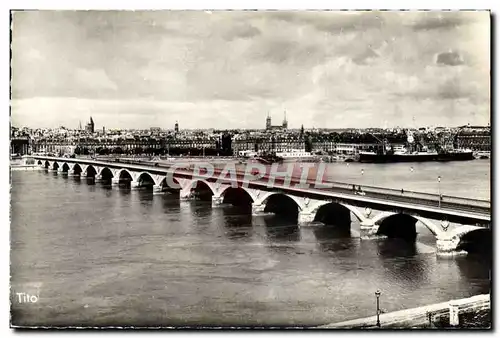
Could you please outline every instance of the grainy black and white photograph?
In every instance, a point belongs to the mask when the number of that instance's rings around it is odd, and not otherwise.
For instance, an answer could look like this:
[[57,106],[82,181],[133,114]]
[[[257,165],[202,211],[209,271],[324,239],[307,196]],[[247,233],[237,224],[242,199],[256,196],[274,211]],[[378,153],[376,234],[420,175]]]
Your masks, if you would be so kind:
[[10,10],[10,328],[284,328],[392,330],[491,329],[492,247],[491,214],[491,12],[486,10],[388,10]]

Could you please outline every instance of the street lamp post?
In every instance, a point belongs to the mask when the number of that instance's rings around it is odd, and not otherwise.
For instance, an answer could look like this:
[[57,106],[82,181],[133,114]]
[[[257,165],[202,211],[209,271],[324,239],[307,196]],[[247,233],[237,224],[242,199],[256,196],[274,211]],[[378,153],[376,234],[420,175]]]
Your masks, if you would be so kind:
[[439,208],[441,208],[441,195],[440,188],[441,176],[438,176],[438,203]]
[[379,299],[381,294],[381,293],[378,289],[375,293],[376,297],[377,315],[377,321],[376,326],[380,328],[381,327],[380,322],[380,317],[379,319],[380,313]]

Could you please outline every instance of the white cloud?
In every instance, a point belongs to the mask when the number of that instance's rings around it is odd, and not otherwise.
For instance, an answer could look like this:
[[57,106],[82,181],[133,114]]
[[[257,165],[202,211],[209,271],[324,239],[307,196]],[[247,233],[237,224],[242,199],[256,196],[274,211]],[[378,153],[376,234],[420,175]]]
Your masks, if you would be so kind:
[[[489,16],[482,12],[465,14],[441,13],[442,18],[426,13],[388,13],[366,12],[354,15],[330,12],[214,12],[210,16],[203,12],[159,12],[33,12],[15,13],[13,39],[13,97],[17,100],[12,111],[14,121],[19,124],[76,125],[90,114],[100,123],[122,127],[171,126],[177,118],[189,127],[248,128],[262,127],[267,110],[279,112],[279,122],[286,107],[292,128],[313,123],[327,127],[380,125],[381,121],[402,125],[412,122],[415,115],[426,125],[446,121],[451,124],[482,123],[489,119]],[[436,65],[437,54],[454,52],[451,61]],[[43,120],[35,116],[41,107],[50,112]]]

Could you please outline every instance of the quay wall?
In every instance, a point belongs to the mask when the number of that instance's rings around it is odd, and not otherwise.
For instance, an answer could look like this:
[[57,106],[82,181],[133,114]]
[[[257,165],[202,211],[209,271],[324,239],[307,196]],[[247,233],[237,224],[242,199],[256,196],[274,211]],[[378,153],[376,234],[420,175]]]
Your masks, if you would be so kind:
[[[490,294],[483,294],[467,298],[429,305],[415,308],[380,314],[379,316],[381,327],[403,328],[407,328],[424,325],[428,323],[430,314],[432,320],[438,317],[444,316],[448,316],[450,312],[450,304],[457,306],[460,313],[471,311],[478,311],[490,308]],[[319,326],[318,328],[356,329],[357,328],[376,328],[377,316],[373,316]]]

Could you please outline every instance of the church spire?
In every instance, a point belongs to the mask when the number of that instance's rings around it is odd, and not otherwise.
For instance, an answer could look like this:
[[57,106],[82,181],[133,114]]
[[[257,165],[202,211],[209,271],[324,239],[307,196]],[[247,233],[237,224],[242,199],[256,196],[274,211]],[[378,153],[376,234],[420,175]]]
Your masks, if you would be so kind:
[[282,127],[285,129],[287,129],[288,125],[288,123],[286,117],[286,109],[284,112],[284,119],[282,123]]
[[266,130],[272,129],[271,128],[271,119],[269,109],[268,112],[266,120]]

